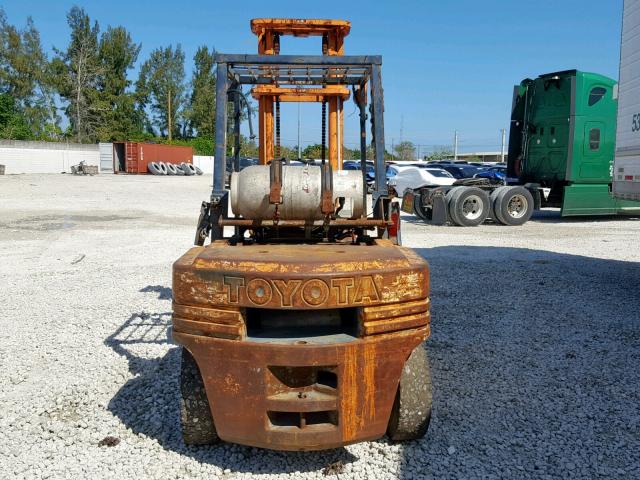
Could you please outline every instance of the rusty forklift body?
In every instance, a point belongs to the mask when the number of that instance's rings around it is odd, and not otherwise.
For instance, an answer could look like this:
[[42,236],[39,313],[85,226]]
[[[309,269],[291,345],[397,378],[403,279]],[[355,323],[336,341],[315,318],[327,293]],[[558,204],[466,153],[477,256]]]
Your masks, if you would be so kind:
[[[216,150],[212,199],[202,205],[195,245],[173,265],[173,337],[183,348],[181,382],[182,434],[186,443],[199,444],[222,440],[279,450],[309,450],[330,448],[389,435],[394,441],[422,437],[428,427],[431,404],[430,377],[423,342],[429,335],[429,279],[427,263],[412,250],[399,246],[399,206],[388,197],[385,175],[381,63],[379,56],[344,56],[343,40],[350,27],[348,21],[260,19],[251,22],[259,41],[259,55],[217,55]],[[323,103],[323,127],[327,103],[329,107],[328,162],[324,159],[325,128],[321,165],[291,166],[279,157],[279,101],[310,101]],[[239,171],[240,109],[246,99],[241,86],[253,85],[252,95],[258,99],[260,128],[260,165]],[[342,102],[350,96],[349,86],[360,112],[362,172],[342,172]],[[322,35],[323,56],[279,56],[280,35]],[[372,137],[375,154],[375,187],[372,197],[373,214],[367,217],[365,160],[368,95]],[[231,190],[225,188],[228,101],[234,104],[234,158]],[[230,196],[242,196],[249,189],[259,200],[250,208]],[[311,201],[311,208],[298,208]],[[299,183],[286,180],[303,178]],[[228,208],[235,201],[233,214]]]

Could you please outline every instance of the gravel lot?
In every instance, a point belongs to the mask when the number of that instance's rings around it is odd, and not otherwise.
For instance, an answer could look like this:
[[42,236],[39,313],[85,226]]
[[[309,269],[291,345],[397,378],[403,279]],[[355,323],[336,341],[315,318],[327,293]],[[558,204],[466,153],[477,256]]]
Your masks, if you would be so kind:
[[[179,350],[166,338],[171,309],[170,264],[191,244],[200,201],[209,195],[209,178],[41,175],[0,176],[0,326],[4,332],[0,345],[0,473],[1,478],[440,478],[640,478],[640,219],[564,219],[549,211],[519,229],[488,225],[476,228],[428,227],[407,215],[403,229],[404,244],[417,248],[432,264],[433,335],[427,343],[434,377],[434,409],[431,427],[424,441],[392,446],[385,439],[326,452],[280,453],[227,444],[219,447],[185,448],[180,439],[177,407]],[[121,440],[114,446],[99,445],[108,435]],[[342,462],[337,475],[324,469],[333,462]]]

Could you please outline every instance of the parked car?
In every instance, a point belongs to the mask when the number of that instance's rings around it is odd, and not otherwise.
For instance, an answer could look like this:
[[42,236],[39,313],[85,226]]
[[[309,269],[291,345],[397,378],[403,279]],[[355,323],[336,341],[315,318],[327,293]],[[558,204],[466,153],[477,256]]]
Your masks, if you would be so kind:
[[493,181],[505,183],[507,175],[507,167],[489,167],[480,172],[479,172],[472,176],[475,178],[486,178]]
[[[375,180],[375,171],[374,167],[373,162],[366,161],[366,168],[365,166],[367,180],[368,190],[372,191]],[[343,170],[361,170],[361,161],[355,161],[351,160],[343,162]]]
[[445,170],[451,174],[455,179],[471,178],[475,175],[481,171],[481,169],[477,167],[470,165],[465,164],[461,165],[449,164],[444,164],[439,167]]
[[395,165],[387,167],[392,169],[395,174],[389,178],[389,186],[394,189],[397,196],[402,197],[406,188],[419,188],[425,186],[451,185],[457,180],[448,172],[440,168],[428,167],[424,168],[413,166],[402,166]]
[[[230,185],[230,180],[231,174],[233,170],[233,163],[234,159],[231,157],[227,158],[227,162],[225,174],[225,181],[226,185]],[[254,158],[240,157],[240,171],[249,166],[256,165],[258,164],[258,160]]]

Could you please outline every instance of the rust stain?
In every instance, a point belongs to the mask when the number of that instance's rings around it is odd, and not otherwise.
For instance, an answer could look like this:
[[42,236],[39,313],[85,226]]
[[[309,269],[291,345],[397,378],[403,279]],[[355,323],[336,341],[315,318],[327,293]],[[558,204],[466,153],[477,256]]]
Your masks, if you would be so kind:
[[222,385],[222,389],[228,393],[237,394],[240,390],[240,385],[234,378],[231,374],[227,374],[224,378]]
[[375,399],[376,383],[375,379],[376,367],[376,343],[367,343],[364,348],[364,353],[361,360],[363,364],[363,374],[361,382],[364,387],[362,406],[362,410],[360,415],[359,424],[360,430],[364,430],[369,423],[375,418]]
[[355,437],[356,430],[357,414],[356,410],[358,397],[358,387],[359,385],[357,377],[357,351],[352,348],[345,348],[343,356],[343,368],[340,388],[341,392],[341,422],[342,436],[347,442]]

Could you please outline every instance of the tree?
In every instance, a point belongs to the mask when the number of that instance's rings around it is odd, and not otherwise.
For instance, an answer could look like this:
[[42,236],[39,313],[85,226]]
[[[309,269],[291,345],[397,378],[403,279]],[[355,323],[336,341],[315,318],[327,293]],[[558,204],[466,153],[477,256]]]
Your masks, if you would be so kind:
[[434,161],[446,159],[453,157],[454,153],[450,147],[444,146],[436,146],[431,154],[427,155],[426,158],[427,161]]
[[[322,148],[321,144],[310,144],[302,150],[301,154],[303,158],[308,159],[320,159],[322,152]],[[325,146],[325,158],[328,158],[328,146]]]
[[140,112],[136,108],[136,96],[128,90],[132,83],[127,77],[127,71],[133,68],[139,54],[141,45],[133,42],[129,33],[124,27],[110,27],[102,34],[99,45],[99,58],[101,66],[101,73],[98,84],[100,95],[99,95],[103,113],[98,132],[99,139],[105,141],[128,140],[132,134],[141,132],[144,127]]
[[408,161],[414,161],[416,158],[416,149],[413,143],[409,141],[403,141],[394,146],[394,152],[399,160]]
[[40,36],[31,18],[27,19],[26,27],[20,31],[8,23],[5,12],[0,8],[0,93],[6,93],[14,99],[14,109],[30,131],[30,136],[39,138],[46,137],[46,132],[52,130],[51,125],[57,127],[58,119],[53,98],[53,92],[48,82],[49,62],[42,48]]
[[108,107],[100,101],[98,87],[104,68],[100,61],[98,36],[99,28],[97,21],[92,24],[84,9],[74,6],[67,15],[67,21],[71,31],[71,40],[65,52],[56,49],[57,56],[52,63],[55,76],[58,80],[56,85],[61,97],[67,102],[66,113],[77,141],[80,142],[95,141],[98,136],[97,131],[102,115]]
[[23,140],[28,140],[33,138],[32,133],[24,117],[17,107],[16,102],[14,97],[7,93],[2,93],[0,96],[0,138]]
[[184,54],[179,43],[175,49],[171,46],[155,49],[141,67],[140,74],[136,87],[138,97],[143,105],[149,105],[155,114],[155,123],[161,134],[166,133],[170,142],[174,134],[180,132],[179,122],[185,100],[184,69]]
[[195,66],[192,81],[192,91],[190,99],[189,112],[190,126],[196,132],[198,136],[205,136],[214,139],[215,125],[216,76],[214,68],[214,49],[209,50],[205,45],[198,48],[194,58]]

